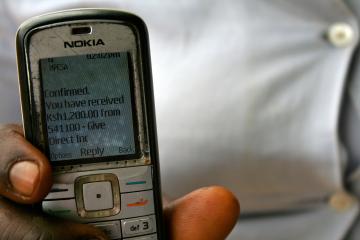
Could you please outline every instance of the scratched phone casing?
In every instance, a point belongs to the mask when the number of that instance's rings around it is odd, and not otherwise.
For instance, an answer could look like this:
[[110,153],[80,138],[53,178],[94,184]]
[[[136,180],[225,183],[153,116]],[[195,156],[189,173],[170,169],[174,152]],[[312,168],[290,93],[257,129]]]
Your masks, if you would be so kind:
[[[19,79],[24,127],[26,138],[47,155],[53,168],[53,186],[49,194],[42,203],[42,207],[45,212],[60,217],[94,225],[104,230],[111,239],[120,239],[147,240],[164,239],[161,196],[154,102],[148,36],[145,24],[139,17],[131,14],[112,10],[96,9],[76,9],[44,15],[30,19],[20,26],[17,36],[17,50]],[[107,82],[100,77],[106,74],[116,74],[115,60],[125,66],[127,83],[119,83],[114,80]],[[112,140],[120,141],[123,134],[132,140],[128,147],[118,147]],[[92,70],[98,78],[79,78],[81,70],[85,74]],[[86,34],[76,34],[70,30],[90,27],[91,31]],[[117,95],[117,88],[124,88],[125,95]],[[63,130],[68,128],[78,132],[74,134]],[[110,107],[116,104],[120,106],[118,110]],[[109,95],[103,85],[108,85]],[[125,128],[131,125],[131,131]],[[52,81],[58,79],[58,83]]]

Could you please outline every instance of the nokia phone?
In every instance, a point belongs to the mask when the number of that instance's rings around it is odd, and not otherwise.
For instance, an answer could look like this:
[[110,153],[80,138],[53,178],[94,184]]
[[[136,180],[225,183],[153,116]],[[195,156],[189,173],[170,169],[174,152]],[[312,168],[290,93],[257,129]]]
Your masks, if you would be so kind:
[[148,35],[146,26],[140,18],[132,14],[113,10],[97,9],[76,9],[42,15],[28,20],[21,25],[17,34],[17,55],[24,130],[28,140],[46,154],[53,168],[53,185],[51,191],[41,204],[43,211],[52,215],[94,225],[104,230],[111,239],[154,240],[163,239],[162,209],[153,90]]

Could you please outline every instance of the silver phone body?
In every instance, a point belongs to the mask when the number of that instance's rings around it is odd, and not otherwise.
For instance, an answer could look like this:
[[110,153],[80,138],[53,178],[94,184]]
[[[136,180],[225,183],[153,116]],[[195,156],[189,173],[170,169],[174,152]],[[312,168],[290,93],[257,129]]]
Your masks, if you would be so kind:
[[[135,28],[125,21],[108,19],[92,19],[72,20],[53,23],[31,29],[25,38],[26,63],[28,74],[29,93],[32,111],[36,113],[38,130],[31,133],[41,149],[45,149],[53,165],[53,186],[49,194],[42,203],[43,210],[50,214],[80,222],[92,224],[104,230],[111,239],[155,240],[161,238],[159,232],[159,199],[160,183],[154,180],[154,171],[158,171],[158,166],[154,166],[151,141],[157,141],[149,135],[149,120],[152,116],[148,115],[144,81],[142,51],[138,35]],[[71,79],[80,83],[63,82],[60,88],[55,89],[56,83],[43,83],[48,79],[52,81],[52,76],[68,71],[75,76],[77,72],[86,71],[88,65],[76,65],[74,62],[79,55],[83,61],[109,61],[99,64],[110,66],[107,68],[95,70],[96,77],[90,81],[100,81],[101,72],[111,71],[111,58],[128,63],[128,84],[123,88],[129,88],[123,96],[128,103],[117,110],[111,106],[103,106],[112,99],[119,104],[120,100],[116,96],[116,84],[110,86],[112,96],[105,96],[105,91],[91,95],[107,82],[90,84],[88,78],[86,85],[81,86],[81,79]],[[130,133],[133,134],[131,143],[118,148],[119,154],[116,154],[116,145],[111,142],[112,133],[117,142],[121,142],[120,135],[124,139],[131,139]],[[84,34],[74,34],[72,29],[85,27],[92,30]],[[70,113],[85,113],[77,118],[69,118]],[[128,126],[132,125],[132,131],[120,132]],[[89,111],[96,112],[98,116],[85,114]],[[87,142],[76,141],[78,135]],[[61,106],[51,108],[54,102]],[[88,95],[83,94],[85,90],[78,90],[86,88]],[[65,117],[56,118],[58,113]],[[86,147],[90,142],[92,147]],[[62,95],[67,91],[68,96]],[[68,94],[74,91],[74,95]]]

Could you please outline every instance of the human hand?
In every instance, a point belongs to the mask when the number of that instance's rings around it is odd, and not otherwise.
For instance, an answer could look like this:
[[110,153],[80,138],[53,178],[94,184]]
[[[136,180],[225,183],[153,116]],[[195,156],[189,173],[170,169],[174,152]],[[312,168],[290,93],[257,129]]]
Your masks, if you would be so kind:
[[[90,225],[74,223],[48,216],[37,209],[27,205],[41,201],[49,191],[52,183],[51,176],[51,168],[46,157],[23,137],[22,128],[17,125],[0,125],[0,195],[6,198],[0,198],[0,239],[10,239],[14,240],[21,239],[50,239],[54,240],[67,239],[107,239],[104,233]],[[170,204],[165,207],[165,216],[170,240],[190,239],[195,240],[217,240],[224,239],[231,230],[239,214],[239,206],[237,201],[230,192],[220,187],[211,187],[198,190]]]
[[239,217],[240,209],[238,201],[231,192],[222,187],[216,186],[211,186],[213,187],[202,188],[190,193],[183,197],[172,202],[165,206],[164,211],[169,239],[174,240],[223,240],[231,231]]

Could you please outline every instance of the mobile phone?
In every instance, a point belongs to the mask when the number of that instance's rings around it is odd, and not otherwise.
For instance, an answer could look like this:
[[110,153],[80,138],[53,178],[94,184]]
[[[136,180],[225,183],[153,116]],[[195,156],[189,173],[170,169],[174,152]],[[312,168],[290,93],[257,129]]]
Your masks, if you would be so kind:
[[97,9],[77,9],[47,14],[32,18],[22,24],[17,33],[17,54],[23,121],[26,138],[47,155],[53,168],[53,187],[42,203],[42,209],[49,214],[91,224],[103,229],[111,239],[154,240],[163,238],[162,209],[153,90],[148,36],[146,26],[140,18],[132,14],[113,10]]

